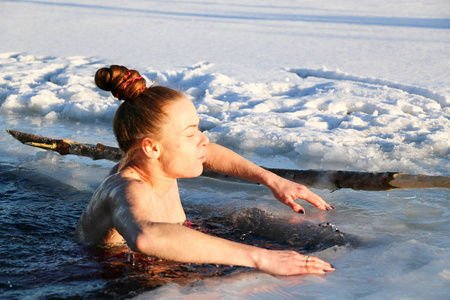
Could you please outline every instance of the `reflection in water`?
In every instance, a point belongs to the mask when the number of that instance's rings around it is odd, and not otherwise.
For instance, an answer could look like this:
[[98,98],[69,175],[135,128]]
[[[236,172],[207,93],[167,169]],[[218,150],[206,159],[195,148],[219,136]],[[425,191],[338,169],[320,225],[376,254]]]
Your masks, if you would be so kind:
[[299,223],[292,223],[286,220],[281,219],[270,213],[257,208],[249,208],[217,213],[213,216],[205,217],[193,217],[194,226],[203,232],[231,240],[257,246],[271,249],[286,250],[294,250],[302,253],[320,251],[335,246],[356,246],[357,242],[356,238],[347,234],[342,233],[337,227],[329,223],[321,223],[317,224],[307,221],[303,221]]
[[[93,248],[78,245],[72,237],[79,217],[90,197],[90,193],[73,190],[57,182],[44,184],[28,170],[22,171],[0,163],[0,264],[2,268],[0,275],[0,292],[4,299],[44,298],[123,299],[138,295],[170,282],[182,285],[191,284],[197,280],[227,275],[237,275],[249,271],[250,268],[201,264],[183,264],[166,261],[132,252],[125,246],[112,248],[102,247]],[[206,205],[190,206],[185,207],[189,218],[194,224],[191,228],[213,235],[239,242],[271,249],[289,249],[305,253],[309,253],[335,245],[354,245],[347,235],[340,232],[330,224],[317,225],[309,222],[293,224],[258,209],[234,209],[230,210],[210,209]]]
[[350,241],[346,239],[345,235],[337,229],[337,227],[329,223],[316,224],[306,221],[294,224],[288,223],[287,221],[278,219],[271,214],[257,208],[253,208],[236,212],[231,215],[232,226],[242,232],[240,240],[244,241],[250,238],[263,238],[285,245],[293,247],[298,251],[319,251],[336,245],[341,246],[350,245]]
[[[238,210],[226,213],[221,216],[190,216],[192,223],[191,228],[212,235],[247,244],[273,249],[295,250],[304,253],[311,253],[335,246],[351,246],[352,242],[345,234],[341,232],[333,225],[328,223],[316,224],[305,222],[294,224],[276,218],[272,214],[256,208]],[[250,270],[249,268],[206,264],[191,264],[171,262],[133,252],[126,246],[110,248],[105,247],[92,249],[99,263],[103,266],[96,275],[108,281],[107,286],[103,289],[103,293],[115,297],[138,295],[144,291],[150,290],[171,282],[183,285],[192,283],[197,280],[202,279],[233,274],[234,275]]]
[[104,280],[106,283],[101,289],[101,291],[97,291],[92,295],[99,298],[99,293],[107,298],[126,298],[138,295],[145,291],[148,291],[161,286],[167,283],[174,282],[181,285],[184,285],[200,279],[226,275],[236,271],[236,267],[224,266],[193,264],[177,263],[143,255],[132,251],[127,246],[109,248],[105,247],[91,248],[91,258],[94,258],[101,266],[93,275],[95,278]]

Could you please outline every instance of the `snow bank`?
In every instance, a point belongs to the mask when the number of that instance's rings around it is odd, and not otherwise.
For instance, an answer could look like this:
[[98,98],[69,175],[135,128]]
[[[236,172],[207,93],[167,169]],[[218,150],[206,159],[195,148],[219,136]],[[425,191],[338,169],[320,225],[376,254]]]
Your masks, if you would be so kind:
[[[240,152],[264,163],[265,158],[282,156],[301,168],[351,169],[373,171],[406,171],[412,173],[446,173],[449,168],[448,158],[450,142],[449,97],[424,88],[392,82],[379,78],[367,78],[348,74],[335,70],[291,69],[299,78],[284,82],[261,83],[239,81],[226,75],[211,71],[213,64],[202,62],[191,67],[168,71],[158,71],[151,69],[139,70],[147,79],[149,85],[154,82],[183,91],[194,103],[202,120],[201,128],[212,140]],[[92,78],[96,70],[108,64],[93,58],[79,57],[57,58],[14,53],[0,54],[0,65],[3,71],[0,78],[1,90],[0,114],[42,119],[48,124],[60,122],[86,123],[109,126],[119,102],[108,93],[96,88]]]

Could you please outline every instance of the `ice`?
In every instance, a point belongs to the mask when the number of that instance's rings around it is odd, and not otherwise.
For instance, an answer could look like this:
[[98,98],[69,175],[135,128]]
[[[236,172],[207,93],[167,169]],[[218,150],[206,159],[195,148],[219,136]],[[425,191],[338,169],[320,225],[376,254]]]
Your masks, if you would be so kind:
[[[7,0],[0,2],[0,123],[6,128],[58,138],[116,146],[110,125],[119,102],[108,93],[95,88],[93,77],[96,69],[113,64],[122,64],[141,72],[149,84],[160,84],[182,91],[195,105],[202,120],[200,127],[211,140],[227,146],[259,164],[271,167],[356,170],[361,171],[397,171],[415,174],[450,175],[450,83],[449,53],[450,7],[448,1],[294,1],[290,0],[238,1],[107,1]],[[306,220],[314,222],[331,222],[344,232],[358,235],[364,245],[354,248],[331,248],[317,254],[337,266],[337,271],[324,277],[300,276],[290,278],[275,278],[257,272],[203,281],[184,287],[169,285],[139,298],[161,297],[222,298],[272,298],[376,299],[419,298],[444,299],[449,293],[449,196],[446,190],[429,189],[385,192],[337,191],[320,190],[315,191],[336,207],[336,211],[326,214],[307,206]],[[18,144],[3,129],[0,133],[0,160],[29,171],[30,177],[48,178],[82,191],[92,191],[107,173],[112,163],[72,157],[62,157]],[[213,206],[226,212],[238,207],[256,207],[284,216],[292,213],[273,199],[269,191],[258,187],[221,185],[200,178],[199,183],[181,182],[183,200],[188,205]]]
[[[442,108],[438,100],[397,88],[383,85],[384,81],[355,78],[335,72],[330,75],[317,71],[313,77],[297,70],[306,79],[293,79],[288,82],[275,82],[267,83],[243,82],[224,74],[211,72],[212,64],[203,62],[186,68],[170,71],[142,70],[150,85],[154,82],[182,90],[194,103],[202,120],[201,127],[211,140],[228,146],[247,155],[258,154],[264,158],[275,155],[286,155],[300,168],[321,168],[328,165],[334,168],[375,171],[403,171],[414,173],[438,174],[448,172],[447,157],[449,153],[450,122],[447,116],[448,107]],[[102,124],[108,127],[118,104],[110,95],[94,87],[92,76],[100,65],[94,58],[48,58],[19,54],[4,55],[0,62],[5,68],[3,79],[6,92],[0,111],[3,115],[35,117],[48,124],[64,121]]]

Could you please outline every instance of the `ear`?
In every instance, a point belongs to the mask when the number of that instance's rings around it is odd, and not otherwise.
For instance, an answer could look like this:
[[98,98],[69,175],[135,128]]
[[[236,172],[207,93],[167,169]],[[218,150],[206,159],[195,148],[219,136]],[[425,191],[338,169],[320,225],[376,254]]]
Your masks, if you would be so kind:
[[154,141],[149,138],[144,138],[141,143],[141,148],[146,156],[151,159],[158,159],[160,155],[160,147],[158,143]]

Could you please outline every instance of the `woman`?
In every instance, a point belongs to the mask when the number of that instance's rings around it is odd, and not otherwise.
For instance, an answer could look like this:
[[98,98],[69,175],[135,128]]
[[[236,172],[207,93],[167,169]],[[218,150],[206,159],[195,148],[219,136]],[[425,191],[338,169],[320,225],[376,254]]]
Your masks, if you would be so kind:
[[145,79],[136,71],[119,66],[97,70],[95,81],[99,88],[110,92],[120,100],[124,100],[117,110],[114,120],[114,132],[120,148],[125,154],[121,163],[104,181],[95,193],[79,220],[75,235],[80,242],[92,244],[107,244],[122,243],[123,239],[132,250],[148,255],[180,262],[221,264],[252,267],[276,275],[286,275],[306,273],[325,273],[335,269],[320,258],[305,256],[293,251],[273,251],[242,244],[211,236],[183,226],[186,218],[180,199],[177,183],[177,178],[197,177],[206,169],[254,181],[270,188],[276,198],[297,212],[305,213],[302,206],[293,201],[301,197],[324,211],[333,207],[303,186],[282,178],[250,162],[232,151],[213,143],[199,130],[199,119],[194,105],[183,94],[168,88],[158,86],[146,87]]

